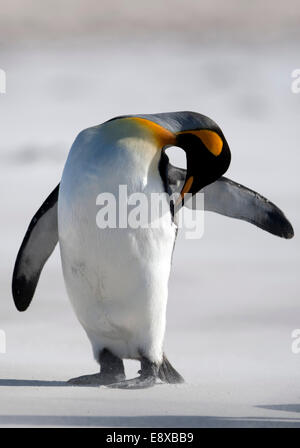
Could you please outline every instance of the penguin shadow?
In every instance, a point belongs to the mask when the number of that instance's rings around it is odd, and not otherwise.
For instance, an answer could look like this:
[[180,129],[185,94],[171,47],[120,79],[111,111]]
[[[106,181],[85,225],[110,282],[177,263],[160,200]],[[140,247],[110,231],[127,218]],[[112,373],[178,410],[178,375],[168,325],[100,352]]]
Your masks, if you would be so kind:
[[57,381],[35,380],[13,379],[0,379],[0,387],[68,387],[72,386],[68,383],[63,381]]
[[282,404],[264,405],[260,405],[256,406],[257,408],[266,409],[270,410],[287,412],[300,413],[300,403],[295,403],[293,404]]
[[[0,387],[65,387],[86,388],[86,387],[93,388],[97,388],[105,386],[100,386],[96,384],[89,384],[77,385],[71,384],[66,381],[60,381],[52,380],[54,381],[38,380],[34,380],[14,379],[0,379]],[[156,383],[155,387],[161,386],[165,386],[165,383]]]
[[0,425],[16,425],[40,427],[50,426],[59,427],[87,427],[122,428],[300,428],[300,420],[280,417],[224,417],[188,415],[153,415],[149,416],[145,415],[137,416],[94,416],[78,415],[74,416],[58,415],[17,415],[0,415]]

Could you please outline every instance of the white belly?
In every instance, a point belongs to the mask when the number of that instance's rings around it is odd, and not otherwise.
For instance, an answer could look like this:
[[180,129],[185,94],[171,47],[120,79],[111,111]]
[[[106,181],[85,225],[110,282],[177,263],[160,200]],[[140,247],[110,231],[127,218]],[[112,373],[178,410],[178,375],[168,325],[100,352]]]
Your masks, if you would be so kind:
[[156,228],[112,228],[100,229],[96,224],[96,216],[99,208],[96,204],[96,199],[99,193],[106,192],[113,193],[118,201],[118,192],[119,184],[127,185],[128,195],[137,191],[142,191],[147,195],[153,192],[163,192],[164,188],[156,165],[158,161],[154,160],[153,164],[145,167],[145,161],[140,159],[139,153],[121,148],[111,148],[99,147],[96,154],[92,151],[78,152],[71,153],[66,164],[60,188],[58,210],[59,239],[64,276],[68,294],[77,316],[92,343],[96,359],[101,349],[106,348],[122,358],[138,358],[143,355],[156,362],[161,361],[164,334],[169,275],[175,235],[175,228],[169,213],[160,218]]

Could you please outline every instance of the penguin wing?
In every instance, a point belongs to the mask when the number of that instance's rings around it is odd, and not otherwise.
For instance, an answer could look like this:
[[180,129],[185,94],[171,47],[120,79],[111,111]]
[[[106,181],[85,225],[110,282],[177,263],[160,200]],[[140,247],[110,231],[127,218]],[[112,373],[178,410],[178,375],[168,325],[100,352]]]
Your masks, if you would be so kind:
[[58,241],[57,204],[59,189],[59,184],[47,198],[35,214],[30,223],[18,253],[13,272],[12,286],[12,290],[15,306],[20,311],[24,311],[28,308],[33,296],[42,270],[45,263],[53,251]]
[[[246,221],[257,226],[262,229],[280,237],[288,239],[292,238],[294,235],[293,227],[283,213],[278,207],[258,193],[225,177],[220,177],[217,181],[205,187],[202,191],[204,194],[204,209],[230,217]],[[186,170],[175,167],[169,164],[168,175],[169,185],[173,193],[181,191],[186,175]],[[197,209],[196,201],[192,198],[185,203],[185,206],[192,209]]]

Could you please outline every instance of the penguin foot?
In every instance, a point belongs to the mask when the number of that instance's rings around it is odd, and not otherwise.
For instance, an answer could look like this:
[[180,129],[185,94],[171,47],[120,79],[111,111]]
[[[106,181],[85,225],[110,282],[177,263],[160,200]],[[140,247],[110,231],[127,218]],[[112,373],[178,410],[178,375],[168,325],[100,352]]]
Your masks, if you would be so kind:
[[135,378],[127,380],[112,384],[107,385],[108,388],[119,389],[132,389],[130,390],[139,389],[143,389],[153,387],[156,383],[156,377],[154,376],[149,376],[145,377],[141,375],[140,377]]
[[124,381],[126,377],[125,376],[123,361],[107,349],[103,349],[99,354],[99,361],[101,368],[100,372],[95,374],[82,376],[70,379],[68,382],[70,385],[81,386],[103,386]]
[[128,380],[122,381],[112,384],[106,386],[110,388],[123,389],[143,389],[152,387],[156,384],[156,380],[158,376],[158,367],[155,363],[144,357],[141,357],[141,370],[137,371],[140,375],[139,377]]
[[97,374],[85,375],[73,378],[68,381],[68,384],[76,386],[94,386],[94,387],[98,386],[102,386],[111,384],[125,380],[125,375],[123,374],[116,374],[118,375],[111,374],[95,373]]

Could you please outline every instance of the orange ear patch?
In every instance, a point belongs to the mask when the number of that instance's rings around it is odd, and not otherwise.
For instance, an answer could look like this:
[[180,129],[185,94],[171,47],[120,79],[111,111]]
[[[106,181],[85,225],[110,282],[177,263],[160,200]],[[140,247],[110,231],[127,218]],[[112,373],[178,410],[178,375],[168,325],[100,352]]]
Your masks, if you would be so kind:
[[187,134],[187,133],[195,135],[199,138],[200,138],[203,143],[206,147],[213,155],[218,156],[222,151],[223,145],[223,141],[219,135],[214,131],[210,130],[204,130],[196,130],[184,131],[177,134]]

